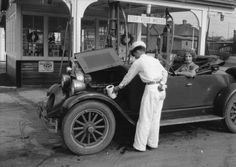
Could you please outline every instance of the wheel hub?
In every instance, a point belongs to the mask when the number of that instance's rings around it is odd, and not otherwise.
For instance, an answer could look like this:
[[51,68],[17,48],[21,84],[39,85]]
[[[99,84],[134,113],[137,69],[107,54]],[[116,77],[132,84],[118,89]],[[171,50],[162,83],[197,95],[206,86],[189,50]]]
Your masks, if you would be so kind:
[[89,133],[93,133],[95,130],[96,129],[92,126],[89,126],[87,129]]

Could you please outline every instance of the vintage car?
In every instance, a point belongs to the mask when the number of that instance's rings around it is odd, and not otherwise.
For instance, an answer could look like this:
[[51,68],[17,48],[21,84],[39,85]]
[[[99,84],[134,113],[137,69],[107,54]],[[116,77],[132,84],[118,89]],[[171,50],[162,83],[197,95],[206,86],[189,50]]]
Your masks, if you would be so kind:
[[[120,120],[124,119],[131,124],[135,125],[138,117],[141,98],[145,86],[137,75],[130,84],[120,91],[114,100],[107,95],[106,86],[111,85],[118,85],[127,71],[130,65],[122,62],[114,50],[110,48],[105,49],[75,54],[76,59],[71,62],[71,67],[67,67],[67,74],[62,75],[61,83],[54,84],[48,89],[46,103],[42,103],[39,114],[49,127],[57,131],[58,127],[61,131],[65,144],[73,153],[82,155],[87,154],[92,154],[103,150],[111,141],[114,135],[116,128],[120,126]],[[220,71],[219,66],[223,63],[218,58],[210,56],[200,56],[195,60],[200,67],[196,77],[192,78],[188,78],[184,76],[177,76],[172,72],[178,62],[175,62],[169,71],[167,94],[164,103],[161,119],[161,126],[216,120],[223,120],[229,131],[236,133],[236,68],[231,68],[225,71]]]

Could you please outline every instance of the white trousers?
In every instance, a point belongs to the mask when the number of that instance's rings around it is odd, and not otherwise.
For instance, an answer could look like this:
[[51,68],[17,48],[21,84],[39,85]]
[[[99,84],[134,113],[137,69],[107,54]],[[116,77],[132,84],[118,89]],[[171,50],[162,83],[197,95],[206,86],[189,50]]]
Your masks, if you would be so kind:
[[146,149],[146,145],[153,148],[157,148],[158,147],[159,137],[160,121],[161,115],[161,111],[163,106],[163,102],[167,93],[164,91],[159,92],[157,88],[158,84],[154,84],[152,85],[146,85],[145,88],[141,103],[139,114],[139,118],[137,123],[133,147],[138,150],[143,151],[147,150]]

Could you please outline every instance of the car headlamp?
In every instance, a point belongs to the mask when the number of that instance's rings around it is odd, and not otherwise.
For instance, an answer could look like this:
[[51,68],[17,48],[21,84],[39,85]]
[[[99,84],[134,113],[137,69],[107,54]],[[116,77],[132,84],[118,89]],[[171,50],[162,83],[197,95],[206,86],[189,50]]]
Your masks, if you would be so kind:
[[66,71],[68,75],[69,74],[70,75],[72,71],[72,68],[70,67],[66,67]]
[[75,73],[76,80],[83,82],[84,82],[84,75],[82,71],[81,70],[77,70]]
[[63,89],[65,89],[69,88],[70,83],[71,79],[70,81],[70,76],[65,74],[63,74],[61,80],[61,85]]
[[71,94],[73,95],[78,92],[85,89],[86,88],[86,84],[85,83],[74,79],[71,84]]

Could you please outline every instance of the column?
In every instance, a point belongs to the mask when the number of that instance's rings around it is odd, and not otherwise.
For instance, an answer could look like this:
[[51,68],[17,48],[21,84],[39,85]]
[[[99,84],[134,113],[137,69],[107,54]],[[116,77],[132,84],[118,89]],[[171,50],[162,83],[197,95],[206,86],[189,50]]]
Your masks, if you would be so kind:
[[72,8],[73,26],[73,54],[76,53],[80,52],[81,42],[81,20],[87,7],[91,4],[97,1],[98,0],[85,0],[87,1],[81,0],[73,0],[72,3]]
[[197,18],[199,22],[199,36],[198,45],[199,43],[198,48],[198,54],[201,55],[205,55],[205,51],[206,37],[208,26],[208,14],[207,9],[203,9],[205,10],[191,10],[195,15]]

